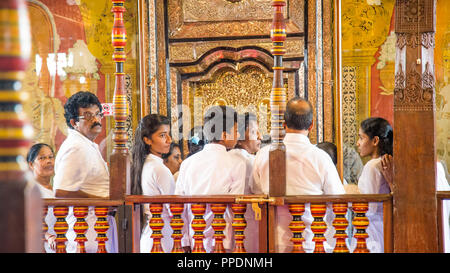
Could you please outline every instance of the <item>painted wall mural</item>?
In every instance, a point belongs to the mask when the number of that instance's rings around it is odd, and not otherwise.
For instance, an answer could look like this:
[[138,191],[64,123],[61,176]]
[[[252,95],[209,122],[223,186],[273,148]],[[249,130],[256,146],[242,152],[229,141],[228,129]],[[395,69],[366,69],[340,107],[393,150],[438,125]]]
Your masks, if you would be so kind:
[[[28,0],[32,38],[32,55],[31,62],[26,73],[25,89],[29,92],[30,98],[24,106],[24,110],[31,119],[34,132],[33,141],[48,143],[57,151],[67,135],[67,128],[63,106],[69,97],[80,90],[87,90],[97,95],[101,103],[112,103],[114,88],[114,68],[112,58],[111,31],[114,18],[111,9],[112,5],[110,0],[91,1],[87,0]],[[125,19],[128,36],[126,73],[134,84],[130,92],[138,94],[137,65],[138,54],[136,50],[137,38],[137,8],[134,1],[127,1]],[[108,149],[106,144],[112,142],[107,134],[112,126],[112,117],[105,117],[102,133],[95,140],[100,146],[103,156],[107,159]]]
[[450,7],[447,0],[438,0],[437,3],[435,46],[434,60],[435,62],[435,73],[436,79],[435,83],[436,93],[436,140],[437,156],[447,170],[447,180],[450,181],[450,176],[448,170],[450,170],[450,18],[448,15],[450,12]]

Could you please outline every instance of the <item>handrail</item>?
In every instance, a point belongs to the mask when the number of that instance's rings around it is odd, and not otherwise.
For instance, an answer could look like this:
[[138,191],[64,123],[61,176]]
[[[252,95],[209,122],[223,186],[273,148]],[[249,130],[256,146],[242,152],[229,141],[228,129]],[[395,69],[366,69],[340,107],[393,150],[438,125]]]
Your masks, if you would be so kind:
[[108,199],[90,198],[60,198],[62,199],[57,198],[55,199],[43,199],[43,205],[46,206],[119,206],[123,205],[124,200],[112,200]]
[[450,199],[450,191],[436,191],[436,197],[439,199]]
[[326,202],[379,202],[388,201],[392,199],[392,194],[345,194],[343,195],[304,195],[288,196],[284,197],[285,203],[294,203],[301,202],[305,203]]

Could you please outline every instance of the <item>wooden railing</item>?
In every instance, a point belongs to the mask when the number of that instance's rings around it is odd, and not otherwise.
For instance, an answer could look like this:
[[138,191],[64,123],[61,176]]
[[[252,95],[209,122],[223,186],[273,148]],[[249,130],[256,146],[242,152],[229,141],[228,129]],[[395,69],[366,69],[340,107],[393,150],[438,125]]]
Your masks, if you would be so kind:
[[[191,223],[195,232],[193,252],[205,252],[203,245],[203,232],[207,227],[203,218],[205,211],[206,204],[211,204],[211,209],[214,215],[214,219],[211,225],[215,232],[216,245],[212,252],[223,252],[222,242],[224,238],[223,230],[224,224],[223,214],[227,206],[234,214],[232,225],[234,230],[235,245],[233,252],[246,252],[244,245],[246,223],[244,217],[246,210],[250,208],[246,203],[258,203],[261,211],[258,230],[259,234],[259,252],[275,252],[274,238],[275,234],[274,225],[277,206],[288,205],[290,211],[293,216],[293,220],[290,227],[294,235],[292,239],[294,245],[293,252],[302,252],[302,239],[299,235],[303,230],[301,216],[305,204],[311,204],[311,213],[315,219],[311,226],[311,230],[314,234],[315,252],[324,252],[322,245],[325,239],[323,235],[328,227],[321,219],[325,216],[326,203],[331,204],[335,218],[332,225],[336,230],[336,246],[333,252],[348,252],[346,230],[349,223],[361,231],[356,233],[352,236],[358,241],[355,252],[366,252],[365,243],[367,236],[364,230],[369,223],[365,215],[370,202],[383,202],[384,232],[385,236],[384,243],[384,252],[392,252],[393,248],[392,239],[392,197],[389,193],[384,195],[334,195],[271,197],[259,196],[236,196],[228,195],[204,196],[127,196],[125,202],[132,220],[131,236],[133,252],[139,252],[139,244],[141,233],[141,205],[150,204],[150,210],[154,215],[148,223],[153,232],[152,237],[154,241],[152,252],[162,252],[162,249],[158,246],[162,237],[161,231],[164,225],[160,215],[163,204],[169,204],[173,217],[170,224],[174,232],[172,236],[174,240],[174,246],[170,252],[180,252],[181,247],[180,243],[182,226],[188,223],[183,223],[180,216],[185,208],[182,204],[195,204],[191,207],[194,218]],[[350,207],[356,215],[354,219],[346,219]]]
[[[66,253],[67,234],[71,232],[76,244],[76,252],[107,252],[105,245],[108,240],[107,231],[113,228],[117,228],[120,252],[140,252],[140,243],[143,221],[141,208],[148,203],[152,217],[148,225],[153,231],[152,237],[155,243],[151,252],[163,252],[159,242],[163,237],[161,231],[165,225],[160,216],[163,204],[168,204],[172,216],[169,225],[173,232],[173,248],[167,252],[180,253],[184,252],[180,244],[183,226],[187,225],[181,216],[185,208],[184,204],[195,204],[191,207],[194,218],[191,223],[195,233],[193,237],[195,243],[192,247],[193,252],[205,252],[203,245],[203,231],[208,227],[203,217],[208,203],[214,216],[211,226],[214,231],[215,246],[213,252],[224,253],[223,241],[227,236],[224,232],[226,222],[223,216],[227,206],[234,218],[229,223],[233,227],[234,247],[231,252],[246,252],[244,231],[249,232],[244,214],[249,210],[256,211],[259,219],[253,228],[257,228],[259,248],[259,253],[276,252],[275,241],[275,220],[277,207],[286,205],[293,217],[289,227],[292,232],[293,252],[304,252],[302,232],[306,229],[302,219],[306,204],[309,204],[314,221],[311,225],[315,244],[314,252],[323,252],[324,232],[330,228],[323,220],[327,206],[331,208],[334,215],[332,226],[335,230],[335,246],[333,252],[350,252],[349,243],[352,237],[359,242],[353,252],[366,252],[365,243],[368,235],[364,232],[369,224],[365,215],[371,202],[383,203],[384,253],[394,252],[393,243],[393,199],[391,194],[361,195],[354,195],[308,195],[300,196],[268,197],[264,195],[253,195],[167,196],[128,196],[123,200],[91,199],[44,199],[43,231],[56,235],[56,253]],[[447,209],[444,201],[450,202],[450,191],[437,191],[437,202],[440,252],[444,252],[444,224],[448,221],[442,213]],[[106,219],[108,212],[115,211],[115,227],[111,227]],[[97,247],[93,241],[88,248],[86,248],[88,240],[97,241]],[[45,220],[51,219],[53,214],[55,222]],[[91,236],[85,236],[89,229]],[[361,231],[352,233],[353,229]],[[66,222],[70,217],[71,223]],[[72,241],[71,252],[74,246]]]
[[[81,253],[86,253],[86,243],[88,240],[86,233],[88,229],[95,230],[97,245],[93,252],[91,247],[89,252],[107,253],[106,242],[109,240],[107,234],[108,230],[115,227],[110,226],[107,219],[108,215],[115,214],[115,210],[124,203],[122,200],[90,199],[44,199],[43,224],[43,232],[44,236],[49,230],[51,235],[56,235],[56,253],[67,253],[67,240],[68,242],[67,234],[73,231],[77,236],[73,239],[76,243],[76,252]],[[52,217],[56,218],[55,224],[45,220]],[[67,219],[70,219],[73,223],[68,224]],[[93,245],[92,239],[88,242]],[[87,217],[93,220],[87,220]]]

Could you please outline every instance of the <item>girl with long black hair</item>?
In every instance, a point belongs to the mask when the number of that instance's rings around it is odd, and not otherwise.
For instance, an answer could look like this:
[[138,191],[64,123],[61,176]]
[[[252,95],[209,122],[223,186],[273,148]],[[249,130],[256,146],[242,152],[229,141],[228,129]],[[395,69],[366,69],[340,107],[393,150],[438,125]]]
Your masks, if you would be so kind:
[[[387,194],[391,192],[390,186],[383,175],[382,168],[382,157],[386,155],[392,155],[393,151],[393,129],[387,120],[377,117],[373,117],[362,121],[359,131],[359,137],[357,143],[358,151],[362,157],[370,156],[370,159],[364,166],[358,181],[358,188],[361,194]],[[370,203],[368,212],[366,214],[370,223],[366,231],[369,235],[367,242],[367,246],[371,252],[384,252],[383,221],[383,209],[382,204],[374,203]]]
[[[131,176],[132,180],[131,187],[131,193],[135,195],[170,195],[174,194],[175,186],[173,176],[170,170],[164,165],[162,156],[169,152],[171,143],[170,130],[170,122],[167,117],[157,114],[151,114],[142,118],[135,133],[134,144],[132,150],[132,157]],[[140,246],[142,252],[151,252],[154,239],[150,238],[152,232],[148,225],[151,213],[147,204],[144,208],[144,214],[149,216],[142,232]],[[170,237],[170,232],[169,223],[170,219],[168,207],[164,205],[162,216],[163,220],[167,223],[162,231],[164,236],[161,241],[164,252],[170,252],[174,241]]]

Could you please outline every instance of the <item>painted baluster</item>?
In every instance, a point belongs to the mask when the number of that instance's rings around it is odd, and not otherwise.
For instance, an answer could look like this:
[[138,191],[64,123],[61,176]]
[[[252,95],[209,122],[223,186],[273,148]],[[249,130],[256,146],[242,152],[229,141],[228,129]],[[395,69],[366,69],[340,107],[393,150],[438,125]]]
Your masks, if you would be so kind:
[[293,238],[291,240],[294,244],[292,251],[292,253],[304,253],[303,245],[302,245],[304,240],[305,240],[302,236],[302,232],[303,232],[305,228],[305,224],[302,220],[302,216],[305,210],[305,205],[303,204],[289,204],[289,210],[291,214],[293,217],[293,219],[289,226],[293,234]]
[[326,211],[326,204],[312,204],[312,202],[310,206],[311,210],[311,213],[314,218],[314,220],[312,224],[311,225],[311,229],[314,234],[313,241],[315,242],[315,246],[314,253],[325,253],[325,249],[324,248],[323,243],[327,239],[323,236],[327,229],[327,226],[323,219],[325,215]]
[[192,251],[194,253],[206,253],[203,242],[204,236],[203,232],[204,232],[206,226],[206,222],[203,217],[203,216],[206,210],[206,204],[192,204],[191,206],[191,210],[194,216],[194,218],[191,225],[194,231],[194,247]]
[[56,221],[54,225],[54,230],[56,234],[56,240],[55,238],[56,246],[56,253],[66,253],[66,246],[65,242],[67,241],[66,235],[65,235],[68,230],[68,223],[66,222],[66,218],[68,214],[69,208],[67,207],[54,207],[53,209],[53,213],[56,218]]
[[333,225],[336,231],[334,238],[336,238],[336,242],[335,247],[333,252],[336,253],[347,253],[350,251],[349,250],[346,244],[346,238],[348,238],[348,236],[346,232],[346,230],[348,226],[348,222],[345,216],[346,216],[348,208],[348,204],[346,203],[335,203],[331,206],[333,207],[333,211],[335,215],[335,218],[333,222]]
[[73,229],[77,235],[76,239],[75,240],[77,243],[77,253],[86,253],[85,248],[85,242],[89,240],[86,238],[85,234],[88,229],[88,225],[86,221],[85,222],[85,218],[88,214],[88,207],[74,207],[73,209],[74,215],[77,219],[76,223],[74,225]]
[[223,245],[223,240],[225,236],[223,232],[225,228],[226,224],[226,222],[223,216],[225,211],[226,211],[227,205],[225,204],[211,204],[211,209],[214,214],[214,218],[212,224],[211,224],[215,232],[214,234],[215,242],[215,247],[213,251],[215,253],[224,253],[226,252]]
[[106,247],[105,244],[108,239],[106,234],[108,229],[109,229],[109,225],[107,219],[108,207],[95,207],[95,214],[97,218],[94,228],[94,229],[97,233],[97,237],[96,240],[98,243],[97,253],[107,253]]
[[164,226],[164,222],[161,216],[163,209],[163,204],[158,203],[154,203],[149,205],[150,211],[152,215],[152,216],[149,222],[149,226],[152,231],[151,239],[152,238],[153,239],[152,250],[151,248],[151,253],[164,253],[164,252],[161,245],[161,240],[163,236],[162,234],[162,230]]
[[173,245],[172,253],[184,253],[184,251],[181,244],[181,240],[183,236],[182,231],[184,224],[181,214],[183,213],[184,208],[184,204],[170,204],[170,209],[173,216],[172,220],[171,220],[170,224],[172,228],[173,232],[172,236],[174,244]]
[[235,243],[235,247],[233,253],[246,253],[246,251],[244,245],[244,240],[245,238],[244,231],[246,227],[246,222],[244,216],[244,215],[246,211],[246,204],[231,204],[231,208],[233,212],[234,216],[232,225],[234,229]]
[[365,216],[369,206],[367,202],[365,203],[353,203],[352,206],[353,212],[356,214],[352,222],[356,230],[354,236],[357,240],[357,244],[355,249],[352,253],[368,253],[370,252],[366,244],[366,240],[369,236],[366,231],[369,224],[369,219]]

